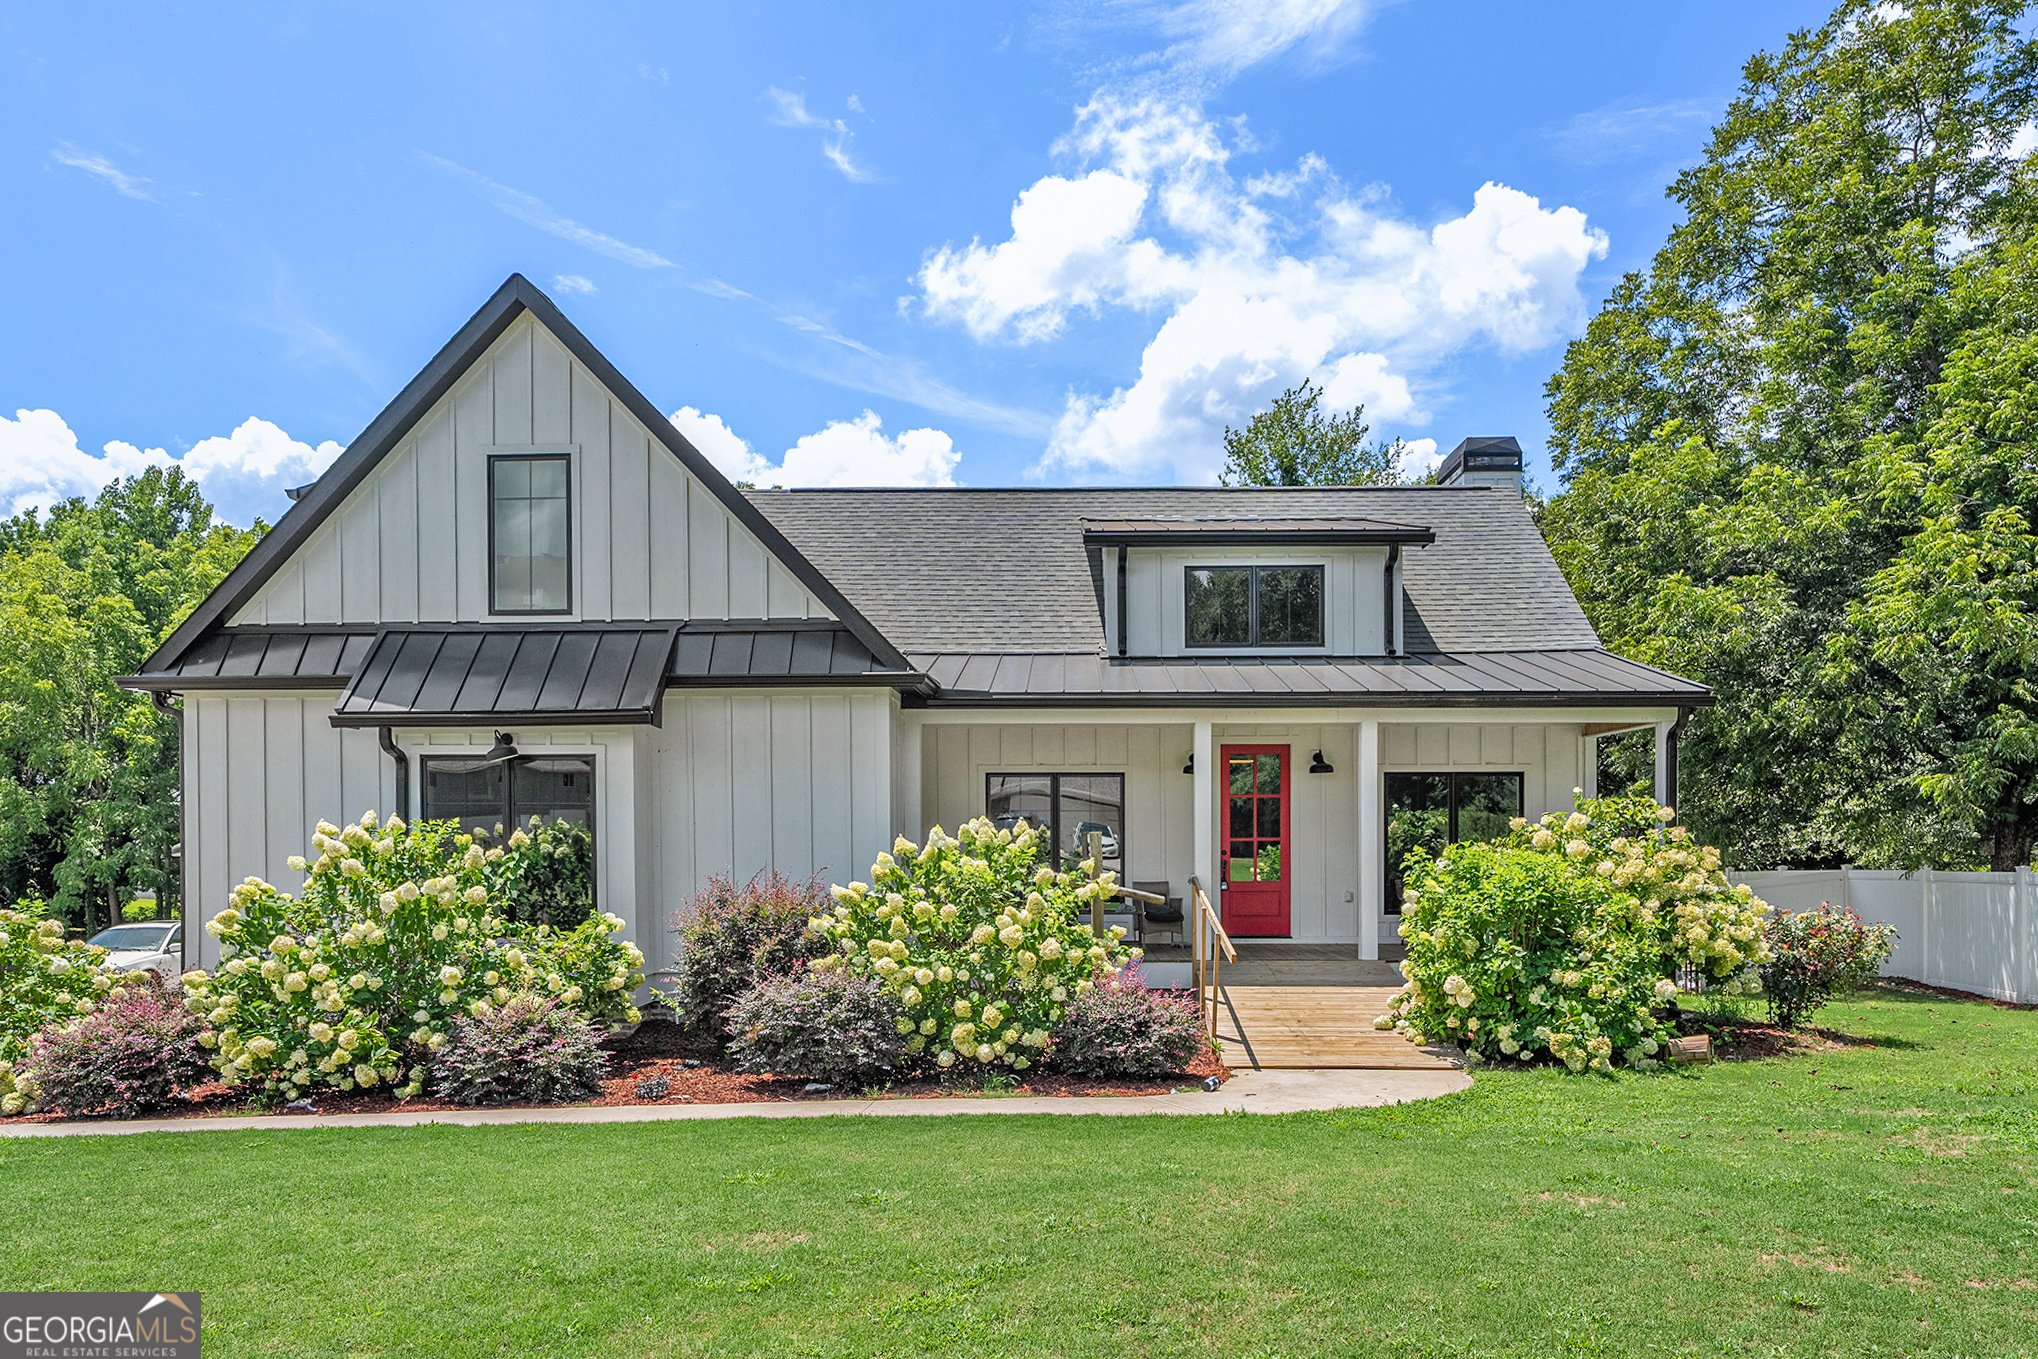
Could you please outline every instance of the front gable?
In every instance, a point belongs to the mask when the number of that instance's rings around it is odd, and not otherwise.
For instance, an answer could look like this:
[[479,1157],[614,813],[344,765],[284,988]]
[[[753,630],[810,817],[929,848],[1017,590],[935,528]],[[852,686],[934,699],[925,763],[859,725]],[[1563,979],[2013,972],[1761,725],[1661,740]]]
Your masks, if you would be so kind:
[[568,471],[570,610],[549,620],[570,624],[655,620],[839,620],[885,661],[897,657],[890,645],[527,281],[515,275],[342,457],[144,667],[161,671],[215,627],[466,624],[496,621],[490,596],[489,461],[504,455],[563,455]]

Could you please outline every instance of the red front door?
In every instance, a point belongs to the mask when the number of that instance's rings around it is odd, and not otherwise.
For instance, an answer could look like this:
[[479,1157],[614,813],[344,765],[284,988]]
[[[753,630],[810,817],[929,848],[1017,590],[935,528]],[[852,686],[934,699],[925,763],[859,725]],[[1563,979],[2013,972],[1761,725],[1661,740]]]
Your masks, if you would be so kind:
[[1287,936],[1290,932],[1289,747],[1284,745],[1224,745],[1222,751],[1224,786],[1224,874],[1221,916],[1226,932],[1239,936]]

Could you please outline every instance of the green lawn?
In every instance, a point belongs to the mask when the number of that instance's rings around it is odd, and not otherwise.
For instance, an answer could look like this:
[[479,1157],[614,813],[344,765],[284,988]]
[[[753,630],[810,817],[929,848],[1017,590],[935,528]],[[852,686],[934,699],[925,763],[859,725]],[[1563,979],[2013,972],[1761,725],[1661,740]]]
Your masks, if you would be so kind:
[[939,1118],[207,1134],[0,1142],[0,1289],[203,1289],[209,1355],[1207,1354],[1216,1355],[2038,1355],[2038,1015],[1882,990],[1831,1007],[1821,1020],[1875,1044],[1675,1076],[1575,1078],[1544,1071],[1481,1074],[1470,1094],[1407,1108],[1272,1118]]

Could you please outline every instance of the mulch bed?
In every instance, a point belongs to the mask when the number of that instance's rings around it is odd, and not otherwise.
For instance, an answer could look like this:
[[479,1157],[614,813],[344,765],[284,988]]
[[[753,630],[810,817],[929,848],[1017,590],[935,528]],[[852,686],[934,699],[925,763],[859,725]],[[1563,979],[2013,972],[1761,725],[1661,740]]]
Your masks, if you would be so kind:
[[[1206,1049],[1184,1074],[1144,1081],[1103,1081],[1048,1074],[1004,1072],[1010,1083],[995,1088],[929,1079],[894,1082],[880,1089],[825,1088],[810,1090],[808,1080],[738,1073],[724,1061],[694,1056],[681,1030],[668,1020],[648,1019],[632,1033],[613,1037],[602,1044],[611,1057],[602,1095],[579,1103],[581,1107],[786,1102],[855,1098],[924,1099],[989,1096],[1120,1097],[1163,1094],[1199,1085],[1211,1075],[1228,1081],[1231,1070]],[[362,1091],[317,1090],[310,1098],[319,1114],[465,1110],[471,1107],[425,1096],[399,1102],[385,1088]],[[245,1093],[212,1083],[191,1090],[191,1101],[146,1117],[172,1119],[295,1113],[303,1110],[261,1109],[250,1105]],[[661,1076],[670,1086],[661,1098],[638,1097],[637,1084]],[[58,1122],[68,1117],[59,1112],[19,1116],[9,1122]]]

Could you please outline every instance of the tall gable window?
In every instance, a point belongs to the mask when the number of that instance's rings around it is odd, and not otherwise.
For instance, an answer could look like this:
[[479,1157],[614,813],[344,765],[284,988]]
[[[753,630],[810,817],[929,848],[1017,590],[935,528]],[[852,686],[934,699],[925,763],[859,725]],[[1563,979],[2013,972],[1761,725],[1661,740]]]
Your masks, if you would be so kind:
[[571,612],[570,590],[568,458],[560,455],[503,455],[490,458],[491,608],[497,614],[557,614]]
[[1324,569],[1320,566],[1230,566],[1187,568],[1185,645],[1192,648],[1321,646],[1324,639]]

